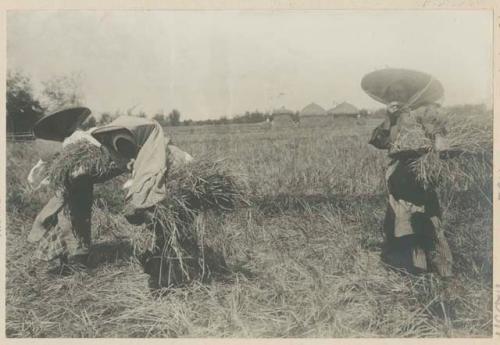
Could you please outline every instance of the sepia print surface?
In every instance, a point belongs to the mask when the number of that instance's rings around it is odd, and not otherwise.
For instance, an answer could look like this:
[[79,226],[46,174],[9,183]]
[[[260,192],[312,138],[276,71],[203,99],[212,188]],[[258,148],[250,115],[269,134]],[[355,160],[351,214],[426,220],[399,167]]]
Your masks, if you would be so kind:
[[9,10],[6,15],[7,61],[6,82],[6,336],[10,338],[360,338],[449,338],[490,337],[493,333],[493,19],[491,11],[454,10],[131,10]]

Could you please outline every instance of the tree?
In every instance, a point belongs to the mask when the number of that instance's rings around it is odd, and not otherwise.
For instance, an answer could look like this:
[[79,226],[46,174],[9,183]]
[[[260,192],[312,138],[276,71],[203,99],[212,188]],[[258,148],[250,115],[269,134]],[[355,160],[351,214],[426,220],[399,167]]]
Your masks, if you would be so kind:
[[161,126],[166,126],[168,125],[168,121],[164,114],[162,113],[158,113],[153,116],[153,120],[157,121]]
[[246,111],[244,115],[239,115],[234,117],[233,119],[229,120],[229,122],[234,123],[257,123],[262,122],[266,120],[266,114],[262,113],[257,110],[256,110],[252,112]]
[[43,106],[49,113],[64,108],[79,106],[83,104],[84,100],[83,92],[81,88],[82,82],[80,74],[73,73],[68,75],[61,75],[53,77],[43,82],[43,86],[41,102]]
[[179,111],[175,109],[168,115],[168,120],[170,125],[173,126],[178,126],[180,123],[180,118],[181,116]]
[[31,131],[34,124],[42,115],[43,109],[38,100],[34,98],[32,84],[30,78],[21,72],[9,70],[7,74],[7,92],[6,96],[7,124],[7,131],[12,132],[24,132]]

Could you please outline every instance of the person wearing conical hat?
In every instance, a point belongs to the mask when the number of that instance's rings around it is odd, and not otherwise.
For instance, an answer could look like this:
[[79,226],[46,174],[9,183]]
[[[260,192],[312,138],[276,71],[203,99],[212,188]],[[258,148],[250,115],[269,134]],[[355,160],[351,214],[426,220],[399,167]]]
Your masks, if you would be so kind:
[[[65,193],[57,190],[54,197],[49,201],[36,218],[28,238],[29,242],[39,242],[39,248],[35,254],[37,258],[47,261],[58,259],[63,263],[74,262],[86,265],[91,244],[91,214],[93,199],[93,185],[98,182],[102,183],[127,171],[132,171],[132,179],[126,183],[129,204],[134,205],[133,210],[146,209],[165,198],[164,176],[168,166],[185,164],[194,159],[188,154],[172,145],[170,140],[164,136],[162,128],[156,121],[128,116],[120,117],[108,125],[84,131],[77,129],[91,111],[85,108],[71,108],[45,117],[35,125],[34,132],[37,137],[48,140],[61,141],[63,148],[81,141],[85,141],[98,148],[119,164],[104,175],[95,176],[85,169],[75,169],[71,177],[72,183],[66,187]],[[29,181],[35,187],[46,184],[50,177],[43,173],[49,163],[45,161],[36,165],[29,174]]]
[[[404,70],[387,69],[368,74],[363,78],[362,87],[371,97],[386,104],[386,118],[373,132],[369,143],[379,149],[388,150],[391,161],[386,172],[386,182],[388,193],[388,204],[384,224],[384,242],[382,254],[382,260],[392,267],[405,270],[411,273],[436,272],[443,277],[450,277],[452,273],[452,255],[442,227],[442,215],[437,194],[433,187],[421,184],[411,166],[412,162],[427,152],[418,140],[424,137],[433,139],[435,151],[439,152],[446,149],[445,129],[439,121],[425,121],[438,118],[439,107],[435,102],[442,96],[443,90],[439,82],[430,76],[420,72]],[[424,114],[417,122],[413,112],[425,108]],[[421,133],[414,129],[418,127]]]
[[[91,216],[93,200],[93,186],[96,181],[83,169],[77,169],[72,173],[71,184],[67,186],[68,191],[55,190],[54,195],[43,208],[35,219],[28,237],[29,242],[38,243],[38,247],[34,254],[37,259],[49,262],[55,269],[59,269],[68,264],[86,265],[91,244]],[[60,142],[63,150],[70,145],[83,141],[101,149],[101,144],[90,134],[95,128],[84,131],[79,128],[91,113],[89,109],[84,107],[76,107],[61,110],[43,117],[34,125],[33,132],[36,138]],[[34,190],[49,184],[50,178],[46,173],[50,163],[58,154],[41,158],[31,170],[28,176],[28,181]],[[103,180],[110,179],[122,173],[124,169],[115,169]]]

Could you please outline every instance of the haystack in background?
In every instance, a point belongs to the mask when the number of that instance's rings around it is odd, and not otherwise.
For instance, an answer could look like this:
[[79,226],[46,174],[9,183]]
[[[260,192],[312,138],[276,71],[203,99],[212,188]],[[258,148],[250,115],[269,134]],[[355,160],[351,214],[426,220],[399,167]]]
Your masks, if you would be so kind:
[[150,286],[154,288],[163,287],[179,286],[195,279],[205,280],[216,274],[225,272],[227,268],[223,256],[206,245],[204,238],[205,229],[208,221],[207,217],[219,218],[225,213],[233,211],[239,206],[248,204],[245,194],[247,189],[244,177],[229,168],[227,162],[220,160],[200,160],[170,171],[167,180],[167,199],[144,214],[146,225],[131,239],[137,253],[142,253],[139,257],[146,271],[150,276]]

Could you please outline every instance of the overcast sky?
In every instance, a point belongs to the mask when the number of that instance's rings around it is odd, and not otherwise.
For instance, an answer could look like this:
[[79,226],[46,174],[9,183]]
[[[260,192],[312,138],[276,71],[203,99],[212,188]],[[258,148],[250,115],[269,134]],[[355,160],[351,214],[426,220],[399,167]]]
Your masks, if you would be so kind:
[[8,67],[26,71],[36,84],[52,76],[76,72],[81,73],[86,104],[97,114],[103,111],[125,110],[133,106],[150,114],[160,110],[179,109],[183,118],[200,119],[229,116],[249,110],[267,110],[283,105],[293,110],[299,110],[313,101],[328,109],[336,102],[348,101],[359,107],[379,107],[359,87],[364,74],[383,67],[411,68],[428,72],[441,81],[445,89],[445,104],[492,102],[492,15],[488,12],[472,11],[168,11],[27,11],[8,13]]

